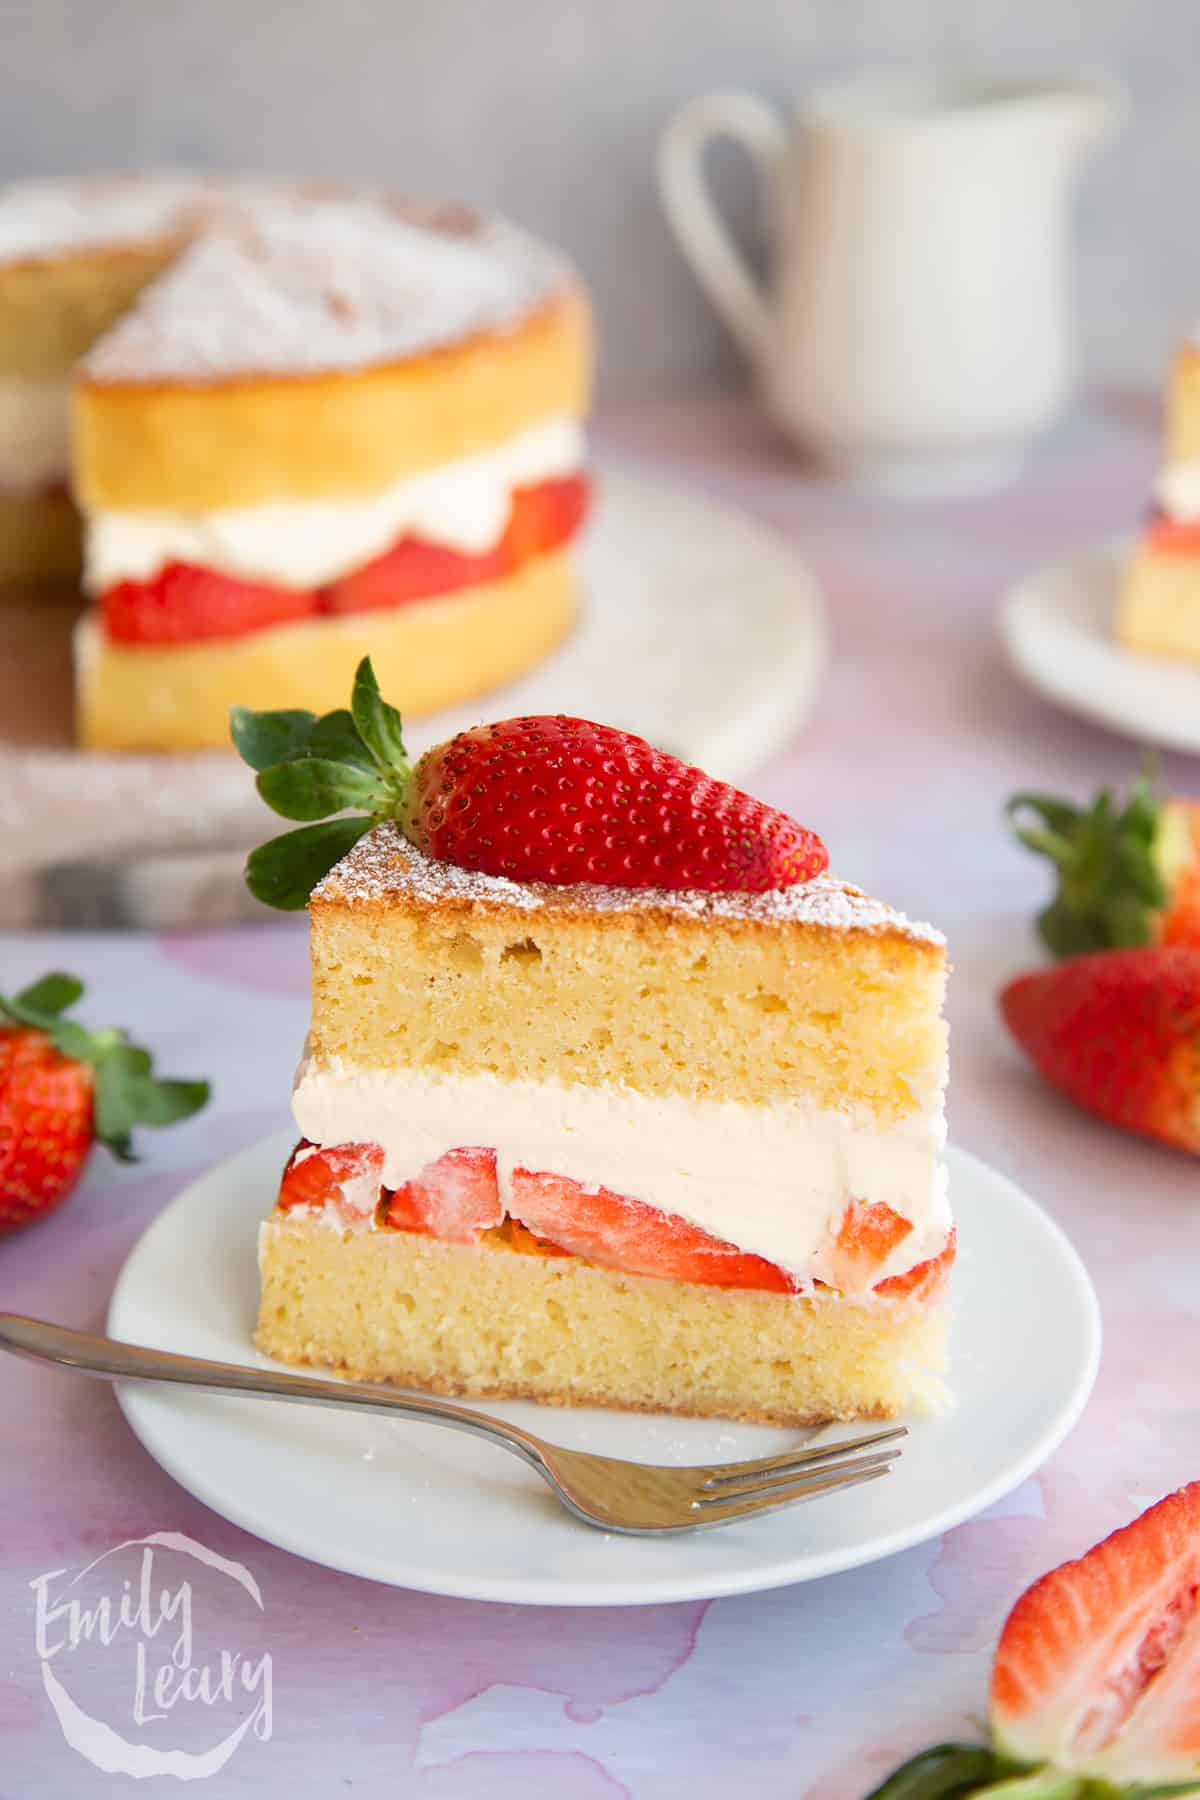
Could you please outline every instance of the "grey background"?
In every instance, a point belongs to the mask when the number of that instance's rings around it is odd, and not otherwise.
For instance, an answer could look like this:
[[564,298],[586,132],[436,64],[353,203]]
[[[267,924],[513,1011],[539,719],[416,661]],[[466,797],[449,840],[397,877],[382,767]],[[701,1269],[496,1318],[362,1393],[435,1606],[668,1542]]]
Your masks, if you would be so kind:
[[[872,67],[1029,76],[1082,71],[1118,77],[1128,88],[1133,110],[1123,132],[1092,160],[1078,197],[1079,289],[1085,358],[1095,376],[1157,382],[1171,341],[1200,309],[1200,2],[1193,0],[682,0],[39,0],[0,0],[0,174],[172,164],[381,178],[407,190],[446,193],[503,208],[572,250],[599,298],[605,387],[610,394],[733,374],[736,358],[662,225],[653,178],[653,149],[664,120],[689,95],[713,84],[745,84],[785,103],[827,77]],[[733,152],[717,153],[719,186],[750,242],[759,237],[752,183]]]

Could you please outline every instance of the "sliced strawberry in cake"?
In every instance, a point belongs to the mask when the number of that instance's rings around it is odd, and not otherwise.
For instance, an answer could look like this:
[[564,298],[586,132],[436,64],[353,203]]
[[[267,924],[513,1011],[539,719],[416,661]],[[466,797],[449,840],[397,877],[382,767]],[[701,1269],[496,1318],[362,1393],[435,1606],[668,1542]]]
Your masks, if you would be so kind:
[[394,1228],[427,1234],[447,1242],[475,1243],[483,1232],[500,1227],[506,1214],[498,1192],[495,1152],[487,1149],[461,1148],[449,1151],[388,1195],[384,1220]]
[[656,1278],[741,1288],[763,1288],[784,1293],[796,1286],[778,1266],[712,1236],[679,1217],[602,1188],[590,1190],[567,1177],[518,1169],[513,1171],[511,1208],[514,1218],[535,1235],[600,1266]]
[[123,581],[106,590],[99,605],[104,628],[111,640],[134,644],[175,644],[236,637],[316,615],[319,606],[316,593],[247,580],[173,562],[148,581]]
[[[551,1173],[513,1169],[507,1206],[500,1196],[495,1150],[476,1148],[452,1149],[392,1191],[380,1185],[385,1155],[378,1145],[348,1144],[321,1149],[302,1140],[285,1171],[277,1204],[280,1209],[329,1207],[340,1219],[380,1220],[390,1228],[432,1237],[447,1243],[478,1245],[484,1234],[507,1228],[506,1240],[527,1252],[574,1256],[600,1267],[663,1280],[778,1292],[801,1292],[804,1282],[768,1260],[715,1237],[683,1219],[637,1200]],[[872,1291],[884,1297],[930,1297],[946,1279],[955,1254],[953,1230],[939,1254],[887,1279],[880,1272],[914,1227],[880,1202],[873,1207],[849,1206],[818,1262],[829,1278],[815,1282],[855,1296]]]
[[372,1220],[380,1199],[384,1155],[381,1147],[375,1144],[349,1143],[322,1148],[303,1140],[295,1148],[282,1176],[277,1205],[283,1212],[302,1207],[318,1214],[327,1210],[346,1220]]
[[585,519],[590,485],[583,476],[550,481],[514,492],[507,525],[493,545],[473,554],[410,535],[359,568],[326,585],[319,594],[319,610],[335,615],[389,608],[452,593],[461,588],[501,580],[515,573],[531,558],[549,553],[568,543]]
[[825,1263],[831,1284],[846,1293],[866,1292],[881,1279],[884,1267],[897,1249],[913,1232],[912,1222],[883,1202],[864,1203],[853,1201],[847,1204]]

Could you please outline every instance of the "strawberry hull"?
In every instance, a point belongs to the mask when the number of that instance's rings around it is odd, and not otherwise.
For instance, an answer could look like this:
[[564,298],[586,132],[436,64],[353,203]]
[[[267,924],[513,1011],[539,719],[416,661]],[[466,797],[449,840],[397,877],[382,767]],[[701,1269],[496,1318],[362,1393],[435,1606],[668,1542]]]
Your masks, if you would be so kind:
[[1012,796],[1007,811],[1019,842],[1051,862],[1057,874],[1057,892],[1038,917],[1039,934],[1055,958],[1158,943],[1200,946],[1200,803],[1183,797],[1158,801],[1145,774],[1123,801],[1110,789],[1100,790],[1085,808],[1057,796],[1026,792]]

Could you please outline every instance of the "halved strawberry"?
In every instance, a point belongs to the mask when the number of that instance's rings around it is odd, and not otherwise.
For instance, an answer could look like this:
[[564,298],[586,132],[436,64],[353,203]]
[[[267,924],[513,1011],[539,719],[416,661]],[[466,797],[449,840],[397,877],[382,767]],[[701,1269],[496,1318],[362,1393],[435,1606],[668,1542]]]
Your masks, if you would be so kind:
[[996,1749],[1021,1763],[1042,1763],[1116,1783],[1172,1783],[1200,1777],[1200,1481],[1174,1493],[1075,1561],[1049,1572],[1020,1598],[1008,1618],[997,1651],[990,1697]]
[[912,1231],[912,1224],[883,1202],[864,1203],[852,1200],[846,1207],[828,1259],[829,1274],[833,1284],[843,1293],[855,1295],[867,1292],[875,1285],[882,1269],[891,1253]]
[[782,1268],[709,1235],[682,1219],[603,1188],[592,1190],[562,1176],[518,1169],[513,1171],[511,1209],[513,1216],[532,1233],[592,1262],[628,1273],[732,1287],[792,1291],[794,1285]]
[[900,1274],[876,1283],[872,1292],[887,1298],[906,1298],[928,1303],[938,1298],[946,1288],[957,1250],[956,1230],[952,1227],[945,1246],[938,1256],[923,1261]]
[[482,1232],[502,1225],[505,1215],[498,1189],[495,1152],[490,1149],[467,1147],[452,1150],[425,1167],[420,1174],[391,1193],[386,1216],[387,1224],[399,1229],[431,1235],[448,1242],[473,1243]]
[[143,644],[181,643],[240,636],[257,630],[314,615],[318,609],[317,593],[246,581],[190,565],[172,563],[147,582],[122,582],[102,593],[99,604],[105,631],[115,641]]
[[277,1202],[279,1209],[309,1207],[319,1211],[330,1206],[349,1221],[372,1216],[380,1200],[384,1152],[380,1146],[372,1143],[350,1143],[321,1148],[302,1138],[294,1149],[282,1176]]

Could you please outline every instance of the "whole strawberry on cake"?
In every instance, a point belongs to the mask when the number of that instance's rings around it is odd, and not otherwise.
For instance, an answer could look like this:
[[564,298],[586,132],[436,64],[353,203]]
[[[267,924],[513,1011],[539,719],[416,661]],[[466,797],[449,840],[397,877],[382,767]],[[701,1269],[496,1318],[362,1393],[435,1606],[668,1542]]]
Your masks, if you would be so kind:
[[292,1099],[300,1137],[261,1237],[260,1349],[276,1358],[437,1390],[794,1423],[887,1416],[940,1398],[953,1234],[944,1173],[943,939],[828,874],[824,843],[799,823],[625,732],[571,717],[516,718],[463,733],[409,765],[400,722],[364,660],[349,709],[330,714],[234,712],[234,739],[270,806],[301,825],[252,854],[246,879],[262,900],[311,912],[313,1023]]

